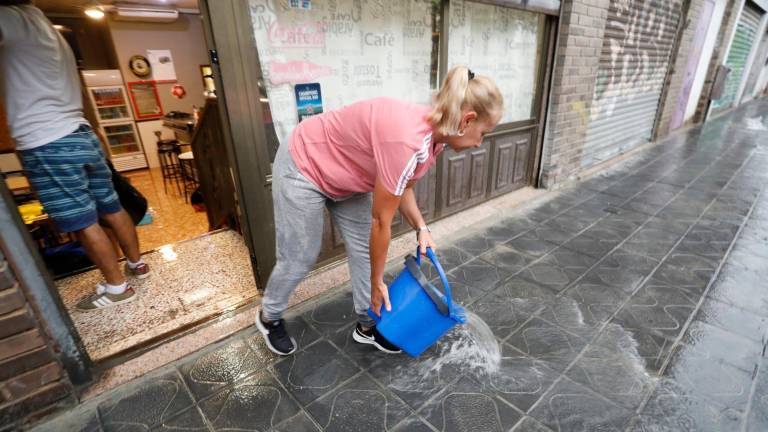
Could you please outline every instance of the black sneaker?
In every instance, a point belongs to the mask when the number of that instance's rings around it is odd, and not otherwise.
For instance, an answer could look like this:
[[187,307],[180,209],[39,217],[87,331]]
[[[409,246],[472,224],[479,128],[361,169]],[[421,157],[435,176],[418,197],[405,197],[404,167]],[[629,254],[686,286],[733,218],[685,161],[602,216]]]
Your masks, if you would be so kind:
[[256,321],[256,325],[263,337],[269,350],[276,354],[281,355],[289,355],[295,352],[297,345],[294,339],[288,335],[282,319],[267,323],[262,320],[261,310],[259,309],[257,313]]
[[357,342],[363,344],[368,344],[372,345],[383,352],[393,354],[398,354],[402,352],[400,348],[392,344],[377,331],[376,327],[373,327],[366,331],[362,331],[362,326],[358,323],[353,333],[353,339]]

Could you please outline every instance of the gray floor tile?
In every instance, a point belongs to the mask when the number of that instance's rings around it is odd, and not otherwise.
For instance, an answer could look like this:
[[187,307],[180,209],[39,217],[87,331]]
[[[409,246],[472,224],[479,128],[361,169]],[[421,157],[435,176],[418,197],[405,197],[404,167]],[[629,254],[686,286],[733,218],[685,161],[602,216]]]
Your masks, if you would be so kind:
[[597,222],[597,219],[576,217],[569,214],[563,214],[553,218],[542,224],[543,227],[554,230],[567,233],[572,237],[596,222]]
[[385,431],[393,428],[412,413],[403,403],[379,385],[367,375],[363,373],[308,406],[307,410],[323,429],[328,432],[357,430],[366,431]]
[[696,394],[692,394],[686,389],[679,386],[675,381],[665,379],[660,383],[631,429],[632,432],[675,431],[682,430],[716,432],[739,430],[742,414],[736,410],[727,408]]
[[564,249],[559,249],[552,252],[546,256],[531,264],[520,272],[521,276],[531,281],[559,292],[566,288],[589,270],[596,260],[588,256]]
[[534,318],[505,341],[518,350],[534,359],[542,362],[548,367],[557,371],[563,371],[587,344],[586,340],[563,329],[538,318]]
[[676,350],[668,366],[664,372],[665,377],[675,382],[684,394],[712,401],[728,409],[742,412],[746,409],[753,381],[752,373],[743,371],[724,362],[715,362],[702,356],[696,350],[684,345]]
[[513,405],[522,411],[525,412],[538,401],[561,374],[549,368],[542,362],[525,355],[507,344],[502,344],[502,357],[498,372],[493,374],[472,375],[483,387],[487,391],[493,393],[498,397]]
[[539,284],[534,283],[519,276],[515,276],[502,284],[490,293],[501,298],[509,299],[522,314],[533,315],[542,310],[550,302],[554,299],[558,292]]
[[418,410],[430,399],[439,393],[447,386],[459,379],[462,365],[457,363],[459,359],[448,355],[453,344],[451,335],[442,339],[435,345],[415,359],[405,355],[379,356],[378,362],[368,371],[378,383],[401,399],[414,410]]
[[734,234],[729,231],[719,231],[696,223],[692,228],[685,236],[676,248],[676,250],[693,253],[706,257],[718,260],[723,258],[734,238]]
[[633,412],[613,403],[589,389],[566,378],[562,378],[542,399],[528,414],[550,429],[557,431],[623,431],[631,419]]
[[476,431],[509,430],[517,423],[522,416],[520,412],[493,395],[491,392],[482,390],[480,384],[468,377],[463,377],[426,404],[418,413],[426,419],[439,431],[450,432],[467,431],[471,430]]
[[121,430],[127,424],[140,428],[150,429],[174,417],[181,412],[191,407],[194,403],[191,396],[186,389],[180,376],[174,371],[159,377],[142,382],[136,389],[126,394],[118,394],[113,398],[101,403],[98,407],[104,431]]
[[204,418],[200,410],[197,406],[193,406],[193,407],[170,419],[162,421],[159,425],[152,429],[154,431],[181,431],[179,430],[194,432],[208,432],[209,430]]
[[588,230],[563,244],[562,247],[594,258],[601,258],[608,253],[619,244],[622,239],[613,239],[609,238],[593,237],[596,234],[600,234],[596,231],[590,231]]
[[503,245],[499,245],[479,257],[481,259],[501,269],[505,272],[510,275],[517,273],[533,261],[533,258],[513,250]]
[[321,432],[321,430],[308,415],[302,410],[296,415],[287,420],[284,421],[274,428],[274,432]]
[[[205,354],[180,366],[179,369],[195,399],[199,401],[205,398],[219,389],[240,379],[256,372],[277,361],[277,356],[265,349],[255,353],[250,347],[246,339],[238,339],[216,350]],[[262,340],[254,340],[255,343],[261,342],[261,346],[265,348]],[[255,335],[251,338],[261,338],[261,335]]]
[[434,432],[434,429],[425,422],[416,416],[413,416],[406,419],[396,426],[393,430],[393,432]]
[[[553,321],[567,329],[576,328],[580,326],[585,326],[591,328],[596,328],[607,321],[621,306],[629,297],[629,294],[619,289],[601,284],[590,283],[582,280],[564,292],[564,297],[573,299],[579,307],[575,314],[560,314],[570,318],[567,320],[560,318]],[[542,316],[547,319],[549,315],[543,312]],[[564,325],[570,321],[570,326]]]
[[468,235],[457,240],[452,245],[474,256],[478,256],[486,252],[496,246],[500,242],[490,239],[479,233]]
[[724,362],[741,369],[746,372],[752,373],[760,362],[763,346],[761,342],[751,340],[707,324],[702,322],[693,322],[680,342],[685,345],[688,352],[692,355],[698,355],[712,362]]
[[[480,317],[490,328],[495,336],[500,339],[506,338],[513,332],[522,326],[532,315],[531,299],[526,298],[522,299],[518,298],[497,295],[495,290],[494,292],[489,293],[472,304],[469,309]],[[542,306],[535,309],[534,312],[540,311]]]
[[731,265],[729,261],[723,267],[711,286],[708,296],[722,302],[734,305],[747,310],[762,317],[768,316],[768,290],[765,289],[765,276],[753,270],[736,265]]
[[741,308],[709,298],[708,298],[697,313],[695,318],[695,322],[700,321],[757,342],[762,342],[768,333],[768,317],[762,317]]
[[649,228],[643,227],[629,238],[621,247],[625,250],[657,259],[661,259],[674,247],[680,236],[668,232],[653,228]]
[[449,285],[452,293],[453,301],[466,306],[471,304],[478,299],[484,296],[489,291],[481,287],[467,281],[462,277],[455,276],[449,273],[448,276]]
[[292,400],[275,378],[265,370],[238,383],[234,386],[223,390],[200,404],[201,410],[212,426],[214,430],[268,430],[299,413],[299,405]]
[[511,432],[550,432],[552,430],[542,425],[531,417],[524,417],[515,427]]
[[673,340],[684,330],[684,326],[697,304],[699,297],[682,289],[653,280],[649,280],[629,301],[618,313],[613,321],[627,329],[632,330],[636,329],[646,332],[655,333]]
[[305,405],[310,403],[319,397],[331,391],[341,383],[361,371],[358,367],[341,355],[339,351],[326,341],[322,340],[275,364],[273,368],[276,376],[289,392],[301,403]]
[[746,425],[745,430],[749,432],[760,432],[768,430],[768,360],[763,359],[763,362],[755,380],[754,391],[751,402],[750,410],[746,414]]
[[328,334],[336,331],[355,322],[358,319],[354,309],[352,294],[347,288],[338,292],[334,293],[321,301],[311,310],[303,314],[302,318],[313,327],[323,334]]
[[497,286],[503,280],[512,275],[512,273],[504,268],[496,266],[480,259],[476,259],[451,270],[448,274],[452,279],[476,290],[489,291]]
[[545,240],[541,237],[546,237],[552,240],[567,240],[571,235],[543,227],[540,227],[527,232],[521,236],[511,240],[503,245],[512,250],[535,258],[539,258],[557,247],[558,243],[553,241]]
[[698,294],[703,293],[713,275],[715,273],[718,262],[711,259],[676,249],[666,257],[652,277],[657,280],[676,287],[685,289]]

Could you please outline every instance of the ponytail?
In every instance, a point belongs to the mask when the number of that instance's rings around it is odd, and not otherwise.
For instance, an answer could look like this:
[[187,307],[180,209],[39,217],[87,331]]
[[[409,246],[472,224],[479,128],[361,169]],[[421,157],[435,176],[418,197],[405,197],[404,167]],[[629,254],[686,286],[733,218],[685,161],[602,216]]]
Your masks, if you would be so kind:
[[439,91],[434,98],[434,107],[428,118],[435,129],[447,135],[454,135],[458,133],[462,114],[465,110],[475,111],[480,119],[491,119],[497,121],[501,116],[503,109],[503,98],[496,84],[489,78],[485,76],[476,76],[465,66],[454,66],[447,74]]

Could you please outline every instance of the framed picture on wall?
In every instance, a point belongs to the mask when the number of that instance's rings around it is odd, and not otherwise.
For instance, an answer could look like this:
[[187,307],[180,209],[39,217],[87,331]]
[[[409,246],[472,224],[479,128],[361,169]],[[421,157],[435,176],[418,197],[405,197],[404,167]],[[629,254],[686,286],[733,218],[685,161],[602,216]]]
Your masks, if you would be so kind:
[[136,119],[141,120],[159,118],[164,115],[155,81],[138,81],[127,83],[129,93]]

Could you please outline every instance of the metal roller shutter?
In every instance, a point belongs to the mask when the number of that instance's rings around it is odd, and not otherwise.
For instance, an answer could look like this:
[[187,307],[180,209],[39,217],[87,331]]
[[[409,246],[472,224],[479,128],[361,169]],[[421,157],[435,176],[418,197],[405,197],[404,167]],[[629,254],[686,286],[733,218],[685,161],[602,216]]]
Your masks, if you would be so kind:
[[652,0],[612,0],[609,8],[597,79],[590,112],[590,122],[581,158],[582,167],[587,168],[615,156],[650,140],[652,133],[660,97],[666,76],[680,16],[681,0],[664,1]]
[[762,12],[750,3],[747,3],[743,8],[726,61],[726,66],[732,69],[726,80],[723,96],[712,103],[713,109],[722,109],[730,107],[735,101],[744,74],[744,70],[755,39],[760,23]]

